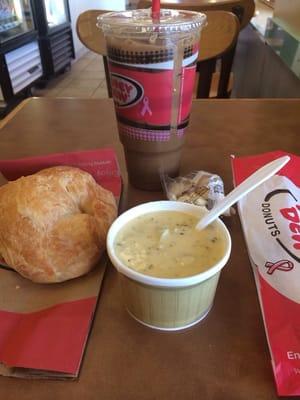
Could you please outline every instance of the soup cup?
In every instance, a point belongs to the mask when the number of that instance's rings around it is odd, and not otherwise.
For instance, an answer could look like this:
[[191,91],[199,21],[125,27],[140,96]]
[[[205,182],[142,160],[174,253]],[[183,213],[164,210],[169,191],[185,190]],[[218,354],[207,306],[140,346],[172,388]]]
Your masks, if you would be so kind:
[[110,227],[107,238],[107,249],[110,260],[119,273],[125,306],[130,315],[143,324],[161,330],[178,330],[192,326],[204,318],[212,307],[219,278],[222,269],[226,264],[229,258],[231,250],[231,237],[224,223],[219,218],[215,222],[225,242],[224,251],[219,260],[212,266],[203,272],[194,275],[181,278],[160,278],[140,273],[130,268],[117,256],[114,245],[116,237],[121,229],[134,219],[145,214],[166,211],[176,211],[193,215],[200,219],[206,211],[201,207],[181,202],[169,201],[156,201],[139,205],[130,209],[119,216]]

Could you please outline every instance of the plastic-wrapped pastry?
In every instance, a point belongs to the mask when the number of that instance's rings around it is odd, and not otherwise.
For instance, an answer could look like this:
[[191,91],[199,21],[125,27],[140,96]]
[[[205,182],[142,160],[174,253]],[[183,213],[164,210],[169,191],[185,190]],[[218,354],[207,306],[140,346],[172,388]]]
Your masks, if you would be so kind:
[[[163,183],[167,197],[170,200],[190,203],[210,209],[224,197],[224,187],[222,179],[218,175],[214,175],[203,171],[197,171],[183,177],[171,178],[164,176]],[[223,215],[229,215],[234,213],[234,209],[232,208]]]

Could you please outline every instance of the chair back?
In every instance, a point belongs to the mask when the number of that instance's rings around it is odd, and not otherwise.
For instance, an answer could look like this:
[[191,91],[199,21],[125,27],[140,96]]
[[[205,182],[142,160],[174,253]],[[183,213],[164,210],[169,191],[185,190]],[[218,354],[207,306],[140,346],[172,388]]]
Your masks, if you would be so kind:
[[[219,83],[217,91],[217,97],[228,97],[227,89],[229,80],[232,62],[229,56],[236,43],[239,31],[239,23],[237,18],[233,13],[222,11],[210,11],[206,13],[208,21],[207,25],[202,32],[199,46],[200,48],[199,57],[197,63],[197,70],[199,74],[196,97],[203,98],[209,97],[210,88],[217,61],[221,59],[221,69]],[[97,17],[108,11],[98,10],[89,10],[79,15],[76,25],[78,36],[81,41],[86,47],[94,52],[103,56],[106,80],[109,97],[112,97],[107,61],[106,49],[104,36],[101,30],[96,26],[97,22]]]
[[[255,8],[255,0],[161,0],[161,4],[162,8],[191,10],[196,12],[221,11],[231,12],[236,15],[239,20],[240,26],[240,30],[247,26],[254,14]],[[230,97],[233,78],[233,74],[231,71],[235,55],[236,45],[233,45],[226,55],[222,55],[222,67],[220,72],[213,75],[213,81],[211,85],[214,89],[210,94],[209,97]],[[213,61],[210,61],[201,66],[202,74],[210,76],[210,72],[213,65]],[[203,93],[199,86],[198,87],[200,91],[197,90],[197,97],[207,97],[207,89],[210,84],[209,78],[207,79],[206,80],[206,89],[204,90],[205,86],[202,85]],[[140,8],[147,8],[151,7],[151,0],[139,0],[137,7]],[[203,67],[206,65],[208,70]]]
[[[240,25],[238,19],[233,13],[224,11],[209,11],[205,13],[207,16],[207,26],[203,28],[201,35],[198,60],[197,65],[198,79],[196,93],[196,98],[207,98],[211,97],[224,98],[228,98],[230,95],[229,83],[231,75],[231,72]],[[214,94],[210,95],[212,87],[213,78],[217,78],[213,80],[217,87],[214,88]],[[216,74],[217,66],[217,62],[220,65]]]
[[89,10],[84,12],[80,14],[76,22],[76,26],[77,34],[81,42],[89,49],[94,52],[103,56],[106,56],[106,48],[104,35],[103,35],[101,30],[97,26],[97,20],[98,16],[108,12],[107,10],[98,10]]

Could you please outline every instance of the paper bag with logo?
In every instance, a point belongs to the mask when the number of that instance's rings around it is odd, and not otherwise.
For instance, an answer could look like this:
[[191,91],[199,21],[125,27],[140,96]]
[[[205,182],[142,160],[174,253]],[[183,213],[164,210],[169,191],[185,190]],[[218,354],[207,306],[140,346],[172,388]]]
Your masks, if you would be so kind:
[[[300,188],[300,157],[290,155],[292,160],[277,174],[249,194],[239,202],[239,212],[248,248],[250,259],[253,269],[271,355],[273,368],[278,394],[282,396],[300,396]],[[286,154],[279,151],[251,157],[232,158],[232,166],[236,186],[257,169],[267,163]]]
[[[39,284],[31,282],[4,265],[0,265],[0,374],[9,376],[26,377],[40,377],[73,378],[78,375],[85,347],[92,321],[106,266],[106,255],[95,269],[83,277],[57,284]],[[99,184],[112,191],[118,202],[121,191],[121,184],[120,173],[115,153],[111,148],[98,150],[63,154],[54,154],[43,157],[39,157],[15,160],[0,160],[0,170],[7,180],[13,180],[23,175],[28,175],[47,167],[57,165],[64,165],[75,166],[87,171],[92,174]]]

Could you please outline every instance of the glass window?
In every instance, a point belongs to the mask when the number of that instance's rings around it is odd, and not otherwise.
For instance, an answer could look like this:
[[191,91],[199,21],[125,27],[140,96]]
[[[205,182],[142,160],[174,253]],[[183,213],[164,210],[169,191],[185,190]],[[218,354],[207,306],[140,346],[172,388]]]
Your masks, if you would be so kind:
[[65,1],[63,0],[44,0],[45,7],[48,26],[50,28],[61,24],[65,22],[67,22],[67,18],[65,5]]
[[30,1],[31,0],[0,0],[0,44],[15,37],[30,31],[34,29],[34,26]]

